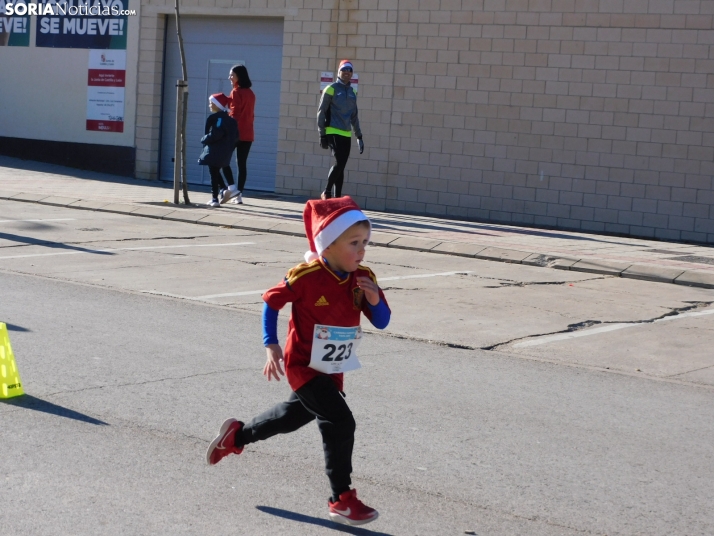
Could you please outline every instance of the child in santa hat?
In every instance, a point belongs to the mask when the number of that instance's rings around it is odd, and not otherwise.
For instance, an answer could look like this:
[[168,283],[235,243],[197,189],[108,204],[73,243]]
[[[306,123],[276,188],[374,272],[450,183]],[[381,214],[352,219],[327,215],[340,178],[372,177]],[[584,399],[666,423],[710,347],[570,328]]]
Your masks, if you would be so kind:
[[[236,121],[227,114],[229,99],[222,92],[209,96],[209,107],[213,113],[206,118],[205,133],[200,142],[205,146],[198,160],[199,164],[208,166],[211,179],[212,193],[212,198],[208,205],[212,207],[217,207],[222,203],[238,195],[238,191],[234,181],[230,165],[230,161],[235,144],[238,137],[238,129]],[[223,189],[224,182],[220,172],[222,168],[229,188]]]
[[[265,292],[263,312],[264,340],[268,357],[262,373],[270,380],[286,374],[292,392],[289,398],[245,424],[235,419],[227,419],[207,451],[207,462],[212,466],[229,454],[240,454],[246,445],[283,433],[290,433],[316,419],[323,439],[326,469],[333,496],[328,500],[329,516],[335,522],[351,525],[360,525],[376,520],[378,512],[362,503],[351,486],[352,458],[355,422],[343,394],[343,373],[359,367],[356,349],[361,339],[360,317],[362,313],[380,330],[389,324],[391,311],[372,271],[361,264],[371,234],[371,223],[351,198],[347,196],[341,198],[308,201],[304,211],[304,222],[310,249],[306,254],[306,262],[291,269],[281,283]],[[288,303],[293,303],[284,355],[277,338],[277,312]]]

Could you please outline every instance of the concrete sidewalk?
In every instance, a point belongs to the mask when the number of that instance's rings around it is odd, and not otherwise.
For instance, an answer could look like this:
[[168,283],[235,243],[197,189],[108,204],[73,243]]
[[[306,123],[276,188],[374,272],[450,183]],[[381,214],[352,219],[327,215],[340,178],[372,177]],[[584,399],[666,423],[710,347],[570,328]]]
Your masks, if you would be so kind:
[[[371,241],[376,245],[584,272],[710,288],[714,288],[714,248],[706,246],[551,230],[452,220],[429,217],[366,211],[375,226]],[[301,214],[306,198],[247,191],[243,205],[225,205],[219,208],[205,207],[210,195],[207,188],[190,185],[190,199],[193,205],[173,205],[173,184],[137,180],[0,156],[0,199],[133,215],[137,216],[300,236],[304,236]]]

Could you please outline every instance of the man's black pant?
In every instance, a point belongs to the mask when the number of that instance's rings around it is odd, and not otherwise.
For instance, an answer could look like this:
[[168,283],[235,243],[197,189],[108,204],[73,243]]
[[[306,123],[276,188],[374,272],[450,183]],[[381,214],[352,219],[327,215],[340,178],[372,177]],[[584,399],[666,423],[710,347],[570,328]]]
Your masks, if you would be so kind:
[[[238,191],[243,192],[247,178],[247,159],[252,145],[252,141],[239,141],[236,142],[236,156],[238,172],[238,182],[237,187]],[[232,171],[229,165],[222,170],[227,174],[230,173],[232,179]]]
[[328,175],[328,182],[324,192],[328,198],[333,196],[332,191],[333,185],[335,189],[334,197],[342,197],[342,187],[344,180],[344,170],[350,154],[352,137],[331,134],[327,136],[329,145],[331,149],[335,162],[331,168]]
[[316,419],[323,441],[326,470],[334,497],[350,489],[352,467],[351,463],[356,425],[350,409],[331,378],[327,376],[318,376],[291,394],[287,401],[281,403],[251,420],[236,436],[236,443],[247,444],[267,439],[277,434],[285,434],[296,430]]
[[211,179],[212,197],[217,200],[219,192],[227,182],[226,186],[232,186],[234,183],[231,167],[223,168],[223,173],[225,176],[225,183],[221,173],[221,168],[214,166],[209,166],[209,171]]

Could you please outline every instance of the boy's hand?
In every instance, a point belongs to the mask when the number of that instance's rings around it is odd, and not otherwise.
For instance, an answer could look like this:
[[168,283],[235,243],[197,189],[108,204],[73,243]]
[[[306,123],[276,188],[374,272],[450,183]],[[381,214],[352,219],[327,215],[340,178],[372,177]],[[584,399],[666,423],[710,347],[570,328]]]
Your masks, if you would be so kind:
[[275,377],[276,381],[280,381],[278,374],[285,376],[280,363],[283,362],[283,355],[282,350],[279,344],[270,344],[266,346],[267,360],[262,374],[267,377],[268,381],[271,381],[271,377]]
[[375,284],[371,278],[362,276],[357,278],[357,285],[365,292],[365,296],[370,305],[375,306],[379,303],[380,299],[379,292],[379,287]]

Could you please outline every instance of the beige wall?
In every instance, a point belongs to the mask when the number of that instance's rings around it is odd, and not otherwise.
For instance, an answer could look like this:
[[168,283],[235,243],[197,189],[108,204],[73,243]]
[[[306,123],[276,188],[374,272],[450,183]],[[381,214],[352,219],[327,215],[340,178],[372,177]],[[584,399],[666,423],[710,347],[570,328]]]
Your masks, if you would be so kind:
[[[270,15],[285,17],[284,66],[276,185],[279,192],[316,196],[324,186],[330,158],[318,145],[315,119],[320,71],[334,70],[340,59],[351,58],[360,77],[359,107],[366,148],[362,156],[353,149],[344,192],[355,196],[364,207],[665,238],[714,242],[714,164],[714,0],[329,0],[231,1],[197,1],[183,10],[188,14]],[[143,3],[137,115],[137,175],[153,176],[158,160],[158,108],[160,101],[162,16],[173,4]]]

